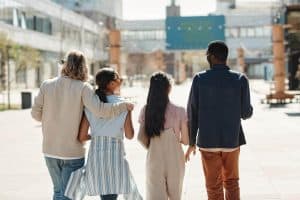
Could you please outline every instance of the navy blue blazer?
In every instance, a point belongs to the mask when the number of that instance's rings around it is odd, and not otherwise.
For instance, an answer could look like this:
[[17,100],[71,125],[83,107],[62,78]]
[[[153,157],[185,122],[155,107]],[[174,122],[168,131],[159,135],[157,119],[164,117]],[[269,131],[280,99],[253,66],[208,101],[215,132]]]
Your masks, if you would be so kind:
[[189,97],[188,106],[188,120],[190,145],[196,145],[202,148],[234,148],[247,143],[246,142],[241,123],[241,119],[246,119],[251,117],[253,112],[253,108],[250,101],[250,93],[248,80],[246,76],[238,72],[232,71],[228,66],[222,65],[214,65],[211,69],[199,73],[194,77]]

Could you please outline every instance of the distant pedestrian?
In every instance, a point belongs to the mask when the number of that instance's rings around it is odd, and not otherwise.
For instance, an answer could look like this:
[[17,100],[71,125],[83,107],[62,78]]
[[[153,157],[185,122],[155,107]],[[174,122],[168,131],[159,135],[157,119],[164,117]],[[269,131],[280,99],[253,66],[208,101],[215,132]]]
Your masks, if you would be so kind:
[[110,117],[117,116],[128,109],[132,110],[133,105],[125,103],[117,103],[111,104],[101,102],[98,97],[94,92],[91,86],[86,82],[88,73],[84,55],[78,51],[72,51],[67,55],[67,59],[62,67],[61,76],[43,82],[41,86],[38,94],[35,99],[31,114],[34,119],[42,122],[43,144],[43,151],[45,159],[53,184],[53,188],[54,192],[53,197],[54,200],[69,200],[64,195],[65,189],[69,178],[72,172],[83,166],[84,162],[85,150],[83,144],[77,140],[80,122],[82,117],[84,105],[94,114],[99,117]]
[[[69,181],[66,191],[66,196],[76,200],[83,199],[85,195],[94,196],[99,195],[102,200],[116,200],[119,195],[124,195],[124,199],[129,200],[141,200],[142,198],[138,191],[134,180],[129,168],[129,165],[126,159],[125,154],[124,141],[123,143],[124,134],[127,139],[132,139],[134,136],[134,130],[132,122],[131,113],[126,111],[111,119],[107,119],[99,118],[92,113],[87,107],[84,112],[85,113],[80,125],[79,138],[81,142],[91,139],[87,161],[85,167],[73,172]],[[98,88],[96,92],[102,102],[119,103],[125,100],[116,94],[121,85],[122,81],[117,72],[110,68],[102,68],[96,75],[96,83]],[[89,126],[91,131],[88,135]]]
[[190,160],[190,153],[195,153],[196,149],[196,145],[200,148],[208,198],[210,200],[223,200],[224,196],[223,189],[225,189],[225,200],[240,200],[239,175],[239,162],[240,146],[246,143],[244,134],[241,123],[241,118],[246,119],[252,116],[253,109],[250,102],[250,94],[248,80],[245,75],[231,70],[226,64],[228,53],[228,46],[223,42],[219,41],[215,41],[208,44],[207,55],[207,59],[210,65],[210,69],[199,73],[194,77],[190,93],[188,105],[188,113],[190,146],[186,154],[186,160]]
[[147,149],[148,150],[146,164],[146,200],[181,200],[183,181],[185,170],[184,152],[181,144],[187,145],[189,142],[188,137],[187,118],[185,109],[174,104],[169,99],[169,94],[171,90],[171,78],[166,74],[162,72],[152,74],[150,82],[150,86],[146,104],[142,110],[139,117],[140,129],[138,138]]

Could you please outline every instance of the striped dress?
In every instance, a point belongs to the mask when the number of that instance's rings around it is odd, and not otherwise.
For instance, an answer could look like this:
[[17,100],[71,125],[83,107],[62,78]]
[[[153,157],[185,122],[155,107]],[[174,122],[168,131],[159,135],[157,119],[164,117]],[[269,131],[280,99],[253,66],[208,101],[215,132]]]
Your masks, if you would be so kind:
[[[138,190],[128,165],[126,158],[123,139],[124,131],[123,129],[125,120],[127,113],[122,113],[120,116],[113,119],[102,119],[94,117],[90,112],[86,110],[85,113],[89,121],[91,130],[91,141],[86,166],[72,173],[66,189],[65,196],[69,197],[70,199],[79,200],[83,199],[85,195],[93,196],[111,194],[123,194],[124,199],[129,200],[141,200],[142,198],[138,191]],[[113,96],[108,96],[108,101],[112,103],[122,101],[119,97],[111,95]]]

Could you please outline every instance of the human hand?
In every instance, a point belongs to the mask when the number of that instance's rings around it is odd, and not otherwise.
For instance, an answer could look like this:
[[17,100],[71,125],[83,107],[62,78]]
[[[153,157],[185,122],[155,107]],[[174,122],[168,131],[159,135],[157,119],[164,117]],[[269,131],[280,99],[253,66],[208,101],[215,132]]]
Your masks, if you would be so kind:
[[190,155],[192,152],[194,156],[196,153],[196,147],[194,144],[193,146],[189,146],[189,147],[186,152],[185,155],[185,162],[191,161],[190,160]]
[[128,111],[132,111],[134,108],[134,104],[132,103],[127,102],[126,105]]

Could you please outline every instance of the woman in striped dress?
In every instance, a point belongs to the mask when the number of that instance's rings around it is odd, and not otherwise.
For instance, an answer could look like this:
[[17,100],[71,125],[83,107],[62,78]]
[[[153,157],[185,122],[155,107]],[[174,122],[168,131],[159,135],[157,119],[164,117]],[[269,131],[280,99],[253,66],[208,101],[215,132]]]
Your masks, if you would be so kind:
[[[142,198],[138,191],[127,161],[125,157],[124,145],[123,141],[124,135],[124,131],[126,139],[132,139],[134,135],[134,131],[132,123],[131,112],[127,112],[121,113],[118,117],[111,119],[96,118],[89,110],[85,109],[85,114],[81,122],[79,136],[79,140],[83,142],[91,138],[91,140],[87,162],[85,167],[77,171],[72,174],[67,187],[65,195],[72,199],[83,199],[84,195],[95,196],[100,195],[101,200],[116,200],[119,194],[123,194],[124,199],[133,200],[140,200]],[[96,83],[98,87],[96,93],[99,97],[101,101],[114,103],[124,101],[120,96],[115,95],[115,93],[119,88],[122,81],[117,72],[109,68],[102,68],[96,75]],[[91,131],[90,136],[88,133],[89,126]]]

